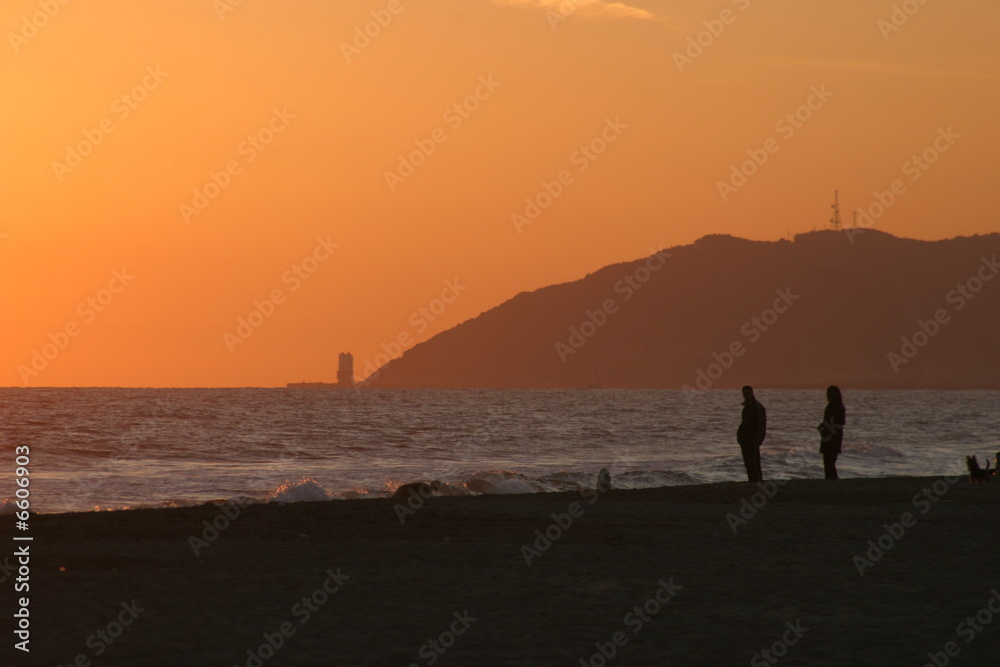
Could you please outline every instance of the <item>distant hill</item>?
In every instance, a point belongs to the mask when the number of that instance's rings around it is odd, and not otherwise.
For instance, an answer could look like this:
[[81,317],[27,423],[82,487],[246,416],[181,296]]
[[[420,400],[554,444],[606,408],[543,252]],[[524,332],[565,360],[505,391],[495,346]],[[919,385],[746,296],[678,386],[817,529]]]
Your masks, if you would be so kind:
[[1000,388],[1000,278],[996,261],[1000,248],[1000,233],[930,242],[899,238],[872,229],[816,232],[796,236],[794,241],[758,242],[720,235],[707,236],[690,245],[671,248],[649,258],[611,265],[576,281],[521,294],[408,350],[401,358],[385,365],[370,383],[371,387],[667,388],[730,388],[748,384],[771,388],[820,387],[835,383],[854,388]]

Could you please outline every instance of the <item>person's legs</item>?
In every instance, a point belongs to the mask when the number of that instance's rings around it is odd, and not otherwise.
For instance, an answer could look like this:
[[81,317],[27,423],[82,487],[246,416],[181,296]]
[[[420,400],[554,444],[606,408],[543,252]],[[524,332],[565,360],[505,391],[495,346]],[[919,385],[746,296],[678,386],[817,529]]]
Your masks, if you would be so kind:
[[755,464],[753,458],[754,449],[755,448],[741,445],[741,451],[749,482],[754,482],[756,473]]
[[828,452],[823,454],[825,479],[838,479],[836,468],[836,462],[838,454],[835,452]]
[[763,480],[762,466],[761,461],[760,448],[758,445],[754,450],[755,473],[757,482],[762,482]]

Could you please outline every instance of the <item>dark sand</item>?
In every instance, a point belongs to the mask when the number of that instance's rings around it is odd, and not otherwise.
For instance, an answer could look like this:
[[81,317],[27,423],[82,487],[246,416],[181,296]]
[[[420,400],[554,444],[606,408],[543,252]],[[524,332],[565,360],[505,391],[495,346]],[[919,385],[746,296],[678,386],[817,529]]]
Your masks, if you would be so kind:
[[[949,665],[1000,665],[1000,614],[973,634],[957,626],[984,608],[1000,584],[1000,484],[973,488],[965,477],[951,485],[939,480],[940,502],[915,505],[912,498],[940,477],[790,481],[735,536],[726,519],[757,487],[738,483],[609,492],[592,504],[576,493],[434,498],[401,525],[390,499],[249,506],[196,558],[189,539],[221,512],[217,506],[32,517],[31,657],[12,651],[7,629],[2,664],[69,665],[82,653],[94,665],[247,665],[247,648],[257,648],[286,621],[294,632],[264,665],[411,665],[538,665],[605,664],[592,655],[618,631],[621,644],[607,665],[774,665],[756,654],[786,637],[795,639],[777,665],[922,665],[953,641],[959,653]],[[521,549],[577,501],[584,513],[528,567]],[[853,561],[907,511],[917,520],[862,577]],[[89,636],[111,624],[133,600],[143,611],[99,657],[100,640]],[[319,589],[337,569],[349,578],[306,618],[301,599]],[[645,622],[629,611],[647,601],[669,580],[682,587]],[[424,645],[453,626],[463,632],[440,657]],[[10,627],[10,580],[3,583],[5,629]],[[11,519],[3,521],[3,543],[10,545]],[[804,635],[799,639],[787,629],[797,624]],[[465,612],[476,621],[455,622]]]

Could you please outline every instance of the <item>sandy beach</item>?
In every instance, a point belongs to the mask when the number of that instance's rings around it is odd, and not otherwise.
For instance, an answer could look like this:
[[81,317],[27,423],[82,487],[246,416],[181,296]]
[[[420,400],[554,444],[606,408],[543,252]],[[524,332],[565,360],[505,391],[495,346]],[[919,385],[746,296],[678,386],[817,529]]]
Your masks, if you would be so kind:
[[[976,488],[964,477],[803,480],[765,486],[737,483],[607,492],[432,498],[413,509],[389,499],[167,509],[33,516],[31,530],[30,655],[12,650],[9,629],[4,664],[57,665],[567,665],[873,665],[994,665],[1000,652],[1000,614],[1000,579],[994,570],[1000,547],[1000,484]],[[11,521],[5,521],[2,537],[11,545]],[[11,625],[11,601],[5,595],[5,617]]]

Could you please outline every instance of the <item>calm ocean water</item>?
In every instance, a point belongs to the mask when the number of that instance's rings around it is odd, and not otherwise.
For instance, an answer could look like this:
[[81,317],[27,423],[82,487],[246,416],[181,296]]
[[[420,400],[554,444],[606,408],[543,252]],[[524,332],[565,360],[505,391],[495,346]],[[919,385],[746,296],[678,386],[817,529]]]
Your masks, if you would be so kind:
[[[574,489],[592,485],[599,468],[611,469],[616,488],[636,488],[745,479],[735,436],[742,401],[737,391],[710,391],[688,400],[680,391],[636,390],[357,390],[217,389],[97,389],[0,389],[0,437],[4,463],[0,472],[0,499],[13,497],[14,446],[30,446],[33,509],[44,513],[132,507],[186,505],[241,496],[282,501],[385,496],[407,481],[440,479],[451,493],[516,493]],[[955,474],[964,472],[964,456],[973,453],[992,459],[1000,447],[1000,391],[845,391],[848,424],[839,467],[842,477]],[[768,410],[768,434],[762,450],[766,478],[822,478],[817,430],[825,404],[823,391],[759,390],[757,395]]]

